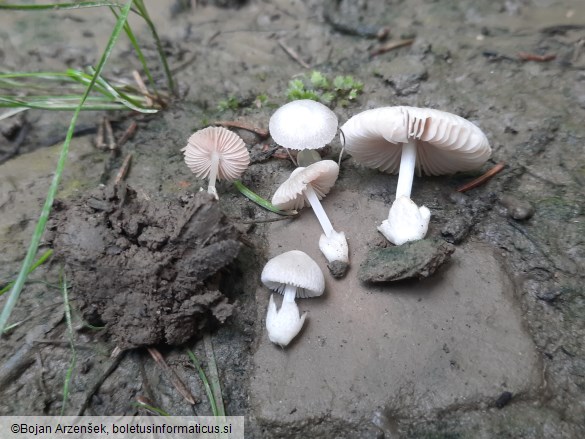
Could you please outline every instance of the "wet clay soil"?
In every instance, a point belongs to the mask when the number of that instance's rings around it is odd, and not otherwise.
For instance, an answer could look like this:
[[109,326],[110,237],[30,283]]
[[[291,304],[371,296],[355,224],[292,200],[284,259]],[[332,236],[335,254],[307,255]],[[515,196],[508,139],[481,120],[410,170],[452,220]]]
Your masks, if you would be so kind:
[[[246,417],[246,438],[375,438],[466,437],[585,438],[585,205],[583,188],[585,184],[585,8],[580,0],[497,1],[250,0],[210,2],[147,2],[178,84],[178,95],[166,110],[150,117],[109,112],[117,139],[135,121],[139,129],[117,154],[95,148],[93,140],[103,113],[83,112],[42,249],[54,248],[55,256],[33,273],[10,321],[21,324],[5,335],[0,346],[0,414],[59,414],[63,407],[63,384],[71,357],[59,281],[63,270],[69,283],[77,359],[64,413],[125,414],[145,413],[132,404],[141,396],[174,415],[211,414],[202,383],[183,348],[191,348],[208,371],[209,357],[200,336],[210,333],[227,413]],[[318,224],[304,210],[299,218],[268,222],[276,218],[247,200],[229,182],[218,183],[219,203],[198,192],[203,183],[188,171],[180,151],[193,131],[219,120],[235,120],[265,129],[273,111],[285,102],[290,79],[308,77],[314,68],[329,77],[352,75],[365,85],[355,102],[331,104],[341,123],[362,110],[389,105],[426,106],[459,114],[480,126],[492,144],[493,156],[478,172],[442,177],[415,177],[412,198],[432,211],[428,237],[453,255],[426,279],[400,281],[398,286],[366,285],[357,278],[368,251],[388,246],[376,231],[394,197],[397,177],[364,168],[347,156],[342,160],[340,177],[324,205],[336,227],[347,232],[353,264],[343,280],[333,280],[314,244],[319,239]],[[64,112],[29,111],[0,125],[0,278],[14,279],[30,241],[71,115]],[[113,20],[101,10],[0,13],[0,62],[6,71],[60,71],[96,63],[111,31]],[[310,315],[299,339],[285,351],[269,344],[263,327],[269,293],[258,282],[265,260],[294,246],[313,254],[328,278],[324,297],[298,306]],[[295,167],[269,138],[239,129],[253,159],[241,182],[267,199]],[[121,38],[104,75],[132,81],[132,69],[141,69],[128,42]],[[154,345],[201,403],[189,406],[142,346]],[[135,31],[161,88],[166,84],[147,28],[134,16]],[[490,181],[463,194],[454,190],[501,162],[505,168]],[[125,185],[113,186],[112,180],[127,153],[134,157]],[[337,137],[322,155],[336,161],[342,147]],[[379,50],[386,43],[412,41],[386,53]],[[109,356],[116,346],[127,350],[118,363]]]
[[56,203],[49,232],[48,242],[69,269],[71,284],[77,294],[77,304],[87,322],[94,326],[104,326],[120,349],[159,345],[182,345],[203,331],[211,317],[222,323],[232,314],[233,306],[219,290],[211,285],[210,278],[236,258],[240,248],[235,228],[227,223],[212,195],[201,192],[180,201],[163,203],[139,198],[132,188],[122,185],[93,191],[81,199]]

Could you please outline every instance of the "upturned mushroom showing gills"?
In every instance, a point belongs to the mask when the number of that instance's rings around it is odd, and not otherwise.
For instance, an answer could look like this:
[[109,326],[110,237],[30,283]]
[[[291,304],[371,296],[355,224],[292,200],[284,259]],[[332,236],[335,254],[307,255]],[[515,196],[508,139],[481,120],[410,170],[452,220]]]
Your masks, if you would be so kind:
[[[338,125],[338,118],[329,108],[318,102],[306,99],[289,102],[278,109],[271,117],[269,123],[269,131],[274,141],[279,145],[289,149],[301,150],[297,159],[310,161],[311,152],[303,150],[319,149],[328,144],[336,136]],[[303,154],[308,154],[304,159]]]
[[236,134],[222,127],[209,127],[196,132],[189,138],[187,146],[183,148],[185,163],[197,177],[209,178],[208,192],[218,199],[217,191],[215,185],[217,179],[232,181],[238,179],[247,168],[250,161],[250,155],[242,139]]
[[454,114],[432,109],[398,106],[367,110],[352,117],[341,127],[345,140],[345,148],[356,161],[368,167],[391,173],[399,172],[395,201],[390,209],[389,216],[377,229],[391,242],[398,246],[408,241],[422,239],[426,235],[431,212],[424,206],[419,208],[410,198],[415,167],[419,174],[423,172],[429,175],[438,175],[477,169],[491,156],[491,148],[485,135],[476,125]]
[[306,312],[301,315],[295,301],[296,296],[302,298],[319,296],[323,294],[325,283],[323,273],[315,261],[302,251],[292,250],[275,257],[266,264],[261,275],[261,281],[268,288],[279,293],[284,296],[281,307],[277,310],[273,295],[271,295],[266,318],[266,326],[269,338],[272,342],[283,347],[287,346],[300,331],[306,318]]
[[345,233],[335,231],[319,200],[325,197],[337,179],[339,172],[339,166],[333,160],[323,160],[308,166],[296,168],[289,177],[276,191],[272,199],[272,204],[284,210],[298,210],[307,205],[311,206],[322,228],[323,232],[319,241],[319,248],[329,262],[329,269],[334,277],[339,278],[344,276],[349,266],[349,251]]

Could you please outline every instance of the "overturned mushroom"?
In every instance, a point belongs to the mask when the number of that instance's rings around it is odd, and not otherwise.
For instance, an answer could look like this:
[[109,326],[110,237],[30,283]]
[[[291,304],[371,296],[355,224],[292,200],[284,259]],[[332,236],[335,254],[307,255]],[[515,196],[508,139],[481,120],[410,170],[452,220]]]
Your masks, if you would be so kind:
[[298,250],[293,250],[275,257],[266,264],[261,275],[261,279],[264,285],[284,296],[281,307],[277,310],[273,295],[271,295],[266,318],[266,325],[269,338],[272,342],[284,347],[300,332],[306,317],[306,312],[301,315],[295,301],[295,297],[313,297],[322,295],[325,285],[323,274],[316,262],[305,253]]
[[187,146],[182,149],[186,164],[197,177],[209,177],[208,192],[218,199],[217,191],[215,185],[216,179],[220,179],[232,181],[237,179],[248,167],[250,160],[250,155],[242,139],[236,134],[222,127],[209,127],[196,132],[189,138]]
[[272,204],[284,210],[298,210],[307,205],[311,206],[323,230],[319,243],[319,248],[329,262],[329,269],[335,277],[343,277],[349,266],[348,244],[344,232],[335,231],[319,200],[327,194],[337,179],[339,171],[338,164],[331,160],[324,160],[305,167],[300,167],[295,169],[290,176],[276,191],[272,199]]
[[399,173],[395,200],[390,210],[388,218],[378,228],[387,239],[397,245],[413,240],[422,239],[426,234],[431,212],[424,206],[419,208],[410,198],[415,168],[429,175],[438,175],[471,170],[480,167],[491,156],[491,149],[485,135],[476,125],[454,114],[432,109],[399,106],[381,108],[364,111],[348,120],[341,129],[345,139],[345,148],[356,160],[366,166],[390,173]]

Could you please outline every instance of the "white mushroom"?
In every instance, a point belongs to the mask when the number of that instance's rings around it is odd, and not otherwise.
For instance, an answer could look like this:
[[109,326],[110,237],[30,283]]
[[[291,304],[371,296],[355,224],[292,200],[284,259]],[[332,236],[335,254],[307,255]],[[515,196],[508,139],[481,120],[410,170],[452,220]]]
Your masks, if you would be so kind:
[[491,149],[485,135],[476,125],[454,114],[432,109],[399,106],[374,109],[365,111],[349,119],[341,129],[344,135],[346,150],[359,162],[366,166],[390,173],[399,172],[396,194],[396,200],[391,207],[388,219],[383,222],[379,229],[386,238],[397,245],[413,240],[422,239],[426,233],[431,212],[425,207],[418,208],[410,199],[412,185],[415,168],[429,175],[449,174],[459,171],[468,171],[479,167],[491,156]]
[[186,164],[197,177],[209,177],[208,192],[218,199],[217,191],[215,185],[216,179],[220,179],[232,181],[237,179],[248,167],[250,160],[250,155],[242,139],[236,134],[222,127],[209,127],[196,132],[189,138],[187,146],[182,149]]
[[271,295],[266,318],[266,326],[269,338],[273,342],[283,347],[288,345],[293,338],[300,332],[306,317],[306,312],[301,315],[295,302],[295,297],[313,297],[322,295],[325,285],[323,273],[315,261],[302,251],[293,250],[275,257],[266,264],[262,272],[261,277],[263,284],[272,290],[284,295],[281,307],[277,310],[273,295]]
[[330,270],[335,277],[343,277],[349,265],[349,253],[347,241],[344,232],[335,231],[319,200],[327,194],[337,179],[340,167],[333,160],[324,160],[308,166],[296,168],[289,177],[276,191],[272,199],[272,204],[284,210],[298,210],[307,205],[311,206],[323,230],[319,243],[319,248],[328,260]]
[[269,131],[274,141],[278,144],[286,148],[298,150],[321,148],[327,144],[334,138],[337,131],[338,123],[337,116],[326,106],[318,102],[306,99],[308,100],[298,100],[287,103],[278,109],[271,117],[269,123]]

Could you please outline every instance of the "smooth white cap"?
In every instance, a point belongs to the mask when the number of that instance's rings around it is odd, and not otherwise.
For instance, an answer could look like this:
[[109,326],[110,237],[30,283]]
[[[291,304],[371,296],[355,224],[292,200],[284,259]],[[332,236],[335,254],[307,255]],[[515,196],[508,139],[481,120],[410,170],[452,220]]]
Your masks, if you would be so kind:
[[345,142],[345,149],[358,162],[368,167],[378,169],[384,172],[395,173],[399,170],[402,144],[411,141],[417,145],[417,171],[432,175],[439,175],[475,169],[487,161],[491,154],[491,148],[485,134],[473,123],[456,115],[439,110],[404,106],[385,107],[364,111],[350,118],[341,128]]
[[261,276],[261,280],[264,285],[270,289],[282,294],[286,285],[291,285],[297,288],[296,297],[305,298],[319,296],[323,294],[325,286],[325,282],[323,272],[314,260],[304,252],[297,250],[293,250],[281,254],[268,261],[263,270]]
[[337,180],[339,173],[339,167],[336,162],[329,160],[322,160],[306,167],[307,168],[300,167],[295,169],[284,183],[282,183],[273,196],[272,200],[272,204],[284,210],[298,210],[302,208],[307,204],[303,192],[309,183],[320,200],[328,193]]
[[298,150],[307,149],[317,149],[323,147],[330,142],[336,135],[338,124],[338,118],[329,108],[318,102],[306,99],[293,101],[282,106],[271,117],[269,123],[269,130],[272,138],[277,144],[286,148]]

